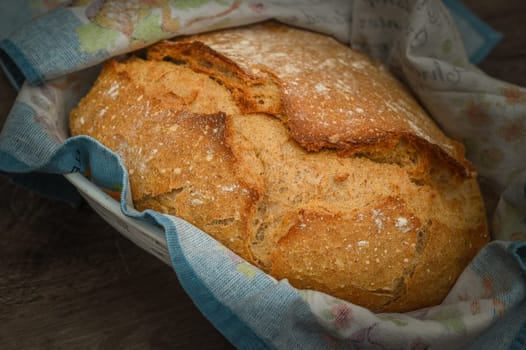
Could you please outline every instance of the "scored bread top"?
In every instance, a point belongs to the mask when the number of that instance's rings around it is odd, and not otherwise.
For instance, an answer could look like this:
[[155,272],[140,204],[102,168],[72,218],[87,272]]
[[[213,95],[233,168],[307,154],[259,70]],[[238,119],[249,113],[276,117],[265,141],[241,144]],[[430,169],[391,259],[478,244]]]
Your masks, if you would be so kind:
[[287,278],[295,287],[317,289],[377,311],[406,311],[440,302],[465,266],[488,239],[484,207],[472,167],[463,156],[463,147],[443,134],[405,90],[385,69],[329,37],[273,23],[265,23],[162,42],[147,49],[146,59],[132,57],[123,61],[111,60],[105,66],[90,92],[71,113],[70,124],[72,135],[89,134],[120,155],[128,170],[134,204],[140,210],[149,208],[181,217],[213,236],[235,252],[277,278]]
[[[474,176],[473,167],[465,160],[463,145],[445,136],[407,90],[401,87],[401,83],[390,74],[382,64],[372,62],[368,57],[325,35],[276,24],[264,24],[191,36],[154,47],[149,52],[149,59],[162,59],[173,54],[184,60],[187,47],[201,42],[224,58],[231,60],[229,66],[251,79],[271,80],[270,85],[274,83],[272,77],[278,76],[284,98],[279,112],[272,108],[269,112],[285,120],[294,140],[310,151],[328,147],[354,153],[359,152],[362,146],[386,143],[403,135],[425,142],[423,146],[432,148],[436,155],[449,158],[449,165],[469,176]],[[207,69],[199,62],[193,68]],[[211,59],[207,64],[216,64],[216,60]]]

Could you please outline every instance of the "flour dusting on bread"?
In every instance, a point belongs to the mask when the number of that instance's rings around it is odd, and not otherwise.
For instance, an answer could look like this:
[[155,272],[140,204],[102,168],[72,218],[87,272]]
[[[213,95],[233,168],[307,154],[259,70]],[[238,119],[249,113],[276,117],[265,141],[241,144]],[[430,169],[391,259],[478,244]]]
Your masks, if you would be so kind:
[[406,89],[381,65],[327,36],[271,22],[259,24],[185,37],[159,43],[149,48],[145,58],[131,57],[122,61],[111,60],[105,66],[90,92],[71,113],[70,123],[72,134],[89,134],[119,154],[128,169],[134,203],[139,210],[150,208],[181,217],[213,236],[235,252],[277,278],[286,278],[296,287],[320,290],[377,311],[407,311],[440,303],[460,273],[488,239],[484,208],[473,167],[464,157],[464,146],[444,135]]

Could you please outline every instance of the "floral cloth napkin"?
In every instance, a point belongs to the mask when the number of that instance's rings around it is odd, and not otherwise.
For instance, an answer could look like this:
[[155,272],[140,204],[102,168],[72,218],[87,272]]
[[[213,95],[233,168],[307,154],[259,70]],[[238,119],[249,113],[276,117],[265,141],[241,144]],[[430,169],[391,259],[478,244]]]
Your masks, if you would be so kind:
[[[238,348],[251,349],[280,348],[333,349],[523,349],[526,343],[526,172],[526,89],[488,77],[471,63],[482,59],[500,37],[456,1],[420,0],[379,1],[375,0],[303,0],[291,4],[285,1],[203,0],[175,0],[121,1],[115,0],[39,1],[0,2],[0,64],[14,85],[21,90],[0,135],[0,170],[48,194],[64,194],[68,187],[52,174],[85,172],[89,164],[94,182],[103,187],[122,189],[120,206],[124,214],[164,228],[173,267],[181,283],[196,305],[219,330]],[[130,201],[127,173],[118,157],[95,140],[88,137],[68,137],[67,119],[69,110],[90,87],[103,60],[141,48],[164,38],[261,21],[268,18],[326,33],[385,62],[410,87],[444,130],[466,144],[468,156],[477,168],[491,216],[493,240],[471,262],[441,305],[405,313],[373,313],[366,309],[318,292],[292,288],[285,280],[277,281],[243,260],[201,231],[183,220],[151,211],[137,212]]]

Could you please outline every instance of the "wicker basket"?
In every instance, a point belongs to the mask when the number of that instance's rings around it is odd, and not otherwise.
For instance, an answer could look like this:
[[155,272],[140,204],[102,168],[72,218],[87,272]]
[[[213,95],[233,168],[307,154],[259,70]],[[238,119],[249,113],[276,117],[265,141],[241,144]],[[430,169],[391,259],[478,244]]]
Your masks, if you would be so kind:
[[159,227],[128,217],[122,213],[120,205],[117,201],[103,191],[85,177],[79,173],[74,173],[70,174],[65,174],[66,179],[75,186],[81,195],[96,212],[107,222],[122,234],[144,250],[150,253],[167,264],[171,266],[171,260],[168,252],[166,240],[163,232]]

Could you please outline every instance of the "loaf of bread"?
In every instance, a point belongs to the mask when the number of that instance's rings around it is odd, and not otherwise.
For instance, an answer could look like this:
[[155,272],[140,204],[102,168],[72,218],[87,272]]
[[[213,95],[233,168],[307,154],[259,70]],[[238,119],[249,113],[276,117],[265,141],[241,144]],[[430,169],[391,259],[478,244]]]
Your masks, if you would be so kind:
[[149,208],[185,219],[217,239],[242,257],[278,279],[286,278],[296,288],[319,290],[378,312],[398,312],[412,310],[440,303],[464,268],[489,238],[484,207],[473,166],[465,159],[463,145],[445,136],[407,90],[380,64],[327,36],[271,22],[183,37],[159,43],[147,49],[146,56],[107,61],[92,89],[70,114],[70,127],[73,135],[89,134],[120,155],[128,170],[134,204],[140,210]]

